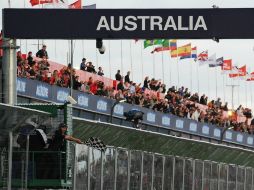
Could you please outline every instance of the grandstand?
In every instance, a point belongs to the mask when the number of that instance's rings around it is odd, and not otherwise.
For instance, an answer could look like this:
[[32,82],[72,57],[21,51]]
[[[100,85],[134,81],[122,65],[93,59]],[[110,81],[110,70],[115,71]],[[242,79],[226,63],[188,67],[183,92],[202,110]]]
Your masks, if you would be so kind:
[[[254,152],[253,123],[251,109],[240,106],[235,110],[229,109],[227,103],[196,93],[192,93],[185,87],[177,87],[173,86],[168,88],[159,80],[147,77],[139,84],[135,81],[130,80],[129,75],[112,78],[103,77],[104,71],[96,72],[91,62],[81,66],[81,70],[73,69],[73,64],[64,65],[49,60],[45,44],[34,56],[30,53],[24,55],[20,50],[16,55],[15,39],[5,39],[3,46],[3,60],[1,64],[1,96],[0,113],[4,113],[0,116],[0,172],[0,186],[4,189],[71,189],[75,190],[88,189],[112,189],[116,190],[127,189],[144,189],[179,190],[183,189],[202,190],[212,190],[237,189],[250,190],[254,188]],[[27,10],[16,10],[8,9],[4,12],[9,16]],[[102,47],[101,41],[97,39],[97,47],[100,53],[106,49]],[[6,23],[5,33],[11,32],[10,23]],[[22,26],[19,32],[17,36],[22,34]]]

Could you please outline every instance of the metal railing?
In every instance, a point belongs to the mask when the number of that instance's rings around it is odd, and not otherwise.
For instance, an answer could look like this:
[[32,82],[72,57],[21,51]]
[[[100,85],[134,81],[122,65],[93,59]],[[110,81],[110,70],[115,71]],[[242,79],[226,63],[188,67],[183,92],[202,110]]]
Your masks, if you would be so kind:
[[140,190],[147,189],[166,190],[222,190],[250,190],[254,188],[254,168],[246,167],[235,165],[231,165],[209,161],[196,160],[194,159],[153,153],[112,147],[107,148],[105,153],[84,145],[76,145],[76,157],[74,178],[76,183],[72,185],[74,190],[88,190],[92,189],[109,190]]

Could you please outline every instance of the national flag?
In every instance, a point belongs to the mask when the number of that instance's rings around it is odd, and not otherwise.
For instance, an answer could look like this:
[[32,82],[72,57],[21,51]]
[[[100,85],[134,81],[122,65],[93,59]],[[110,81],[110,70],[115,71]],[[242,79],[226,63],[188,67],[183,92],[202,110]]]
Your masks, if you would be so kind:
[[77,0],[77,1],[73,3],[68,6],[70,9],[81,9],[81,0]]
[[151,53],[159,52],[164,51],[170,50],[169,44],[169,40],[165,39],[163,39],[162,42],[161,47],[156,47]]
[[189,42],[189,44],[179,47],[175,50],[171,50],[171,58],[176,58],[174,57],[181,56],[179,57],[184,56],[191,56],[191,45]]
[[216,59],[216,62],[212,63],[209,64],[209,67],[213,67],[222,66],[223,64],[223,57],[219,57],[221,58]]
[[254,72],[249,73],[251,74],[247,74],[249,75],[247,81],[254,81]]
[[52,0],[30,0],[31,5],[33,6],[41,4],[51,3],[55,2]]
[[193,58],[195,58],[196,60],[197,56],[197,47],[193,47],[191,51],[191,55],[185,56],[180,57],[180,59]]
[[96,4],[90,4],[92,5],[83,6],[82,9],[96,9]]
[[154,49],[151,53],[159,52],[164,51],[170,50],[170,47],[158,47]]
[[222,65],[221,70],[225,72],[226,71],[227,72],[232,70],[232,59],[228,59],[230,60],[224,60]]
[[162,47],[170,47],[170,43],[168,39],[163,39],[162,42],[161,46],[162,44]]
[[159,45],[163,43],[163,39],[157,39],[153,40],[144,40],[144,48],[146,48],[153,45]]
[[237,77],[241,77],[246,76],[247,72],[246,71],[246,65],[243,66],[239,68],[238,68],[236,73],[233,73],[229,74],[229,77],[232,78]]
[[215,54],[211,55],[211,56],[206,59],[208,60],[202,61],[200,59],[199,64],[200,66],[208,64],[215,64],[216,62],[216,54]]
[[204,62],[208,60],[208,50],[201,52],[197,57],[195,60],[195,61]]
[[190,43],[183,46],[177,48],[177,52],[178,56],[191,56],[191,44]]
[[176,50],[177,48],[177,40],[175,39],[171,40],[170,40],[169,44],[170,42],[170,46],[171,50]]

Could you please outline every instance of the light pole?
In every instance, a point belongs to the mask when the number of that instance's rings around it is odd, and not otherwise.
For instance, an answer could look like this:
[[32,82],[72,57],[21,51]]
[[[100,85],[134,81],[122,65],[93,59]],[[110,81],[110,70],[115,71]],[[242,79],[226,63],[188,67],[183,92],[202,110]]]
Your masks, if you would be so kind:
[[116,100],[111,108],[110,121],[111,124],[112,122],[113,116],[113,112],[116,105],[118,104],[126,101],[126,99],[123,99],[121,98]]

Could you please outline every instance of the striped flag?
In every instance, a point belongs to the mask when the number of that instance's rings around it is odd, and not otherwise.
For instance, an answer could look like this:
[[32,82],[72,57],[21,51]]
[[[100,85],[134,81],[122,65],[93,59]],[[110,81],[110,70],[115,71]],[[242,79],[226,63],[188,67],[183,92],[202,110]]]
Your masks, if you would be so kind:
[[180,59],[192,58],[196,59],[197,57],[197,47],[193,47],[191,50],[191,55],[183,56],[180,57]]
[[232,59],[228,59],[230,60],[224,60],[222,65],[221,68],[221,69],[223,73],[227,73],[231,71],[232,69]]
[[55,3],[54,2],[53,0],[30,0],[30,4],[33,6],[41,4],[51,3]]
[[170,46],[171,50],[176,50],[177,48],[177,40],[175,39],[171,40],[170,41]]
[[246,71],[246,65],[245,65],[241,67],[240,68],[236,67],[236,71],[237,69],[236,73],[233,73],[229,74],[230,79],[231,78],[238,77],[242,77],[246,76],[247,72]]

